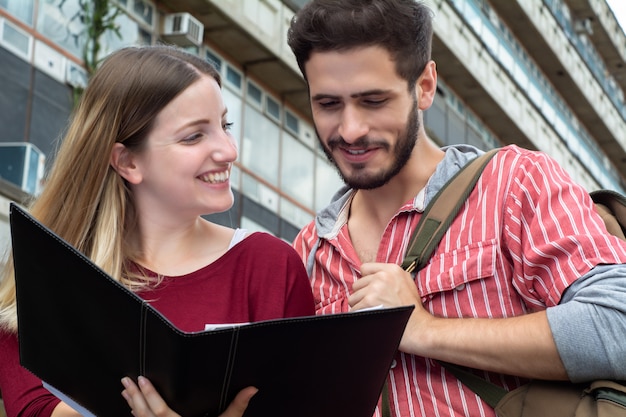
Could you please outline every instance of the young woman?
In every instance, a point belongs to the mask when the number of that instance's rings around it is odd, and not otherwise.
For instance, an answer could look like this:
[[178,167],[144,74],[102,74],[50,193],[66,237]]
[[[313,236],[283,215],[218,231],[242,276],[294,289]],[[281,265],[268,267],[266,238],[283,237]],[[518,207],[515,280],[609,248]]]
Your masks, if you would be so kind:
[[[234,204],[229,178],[237,153],[221,94],[219,73],[206,61],[173,47],[154,46],[122,49],[108,57],[91,80],[73,117],[43,191],[30,207],[30,212],[44,224],[90,258],[106,272],[148,301],[183,331],[201,331],[207,323],[247,322],[314,314],[312,293],[301,260],[288,244],[266,233],[246,233],[209,222],[200,216],[228,210]],[[19,365],[14,277],[9,257],[0,288],[0,388],[8,416],[74,416],[79,415],[43,388],[40,381]],[[138,386],[126,377],[120,387],[131,407],[149,411],[151,394],[149,382],[141,378]],[[224,416],[240,416],[255,389],[251,388],[241,392]],[[148,387],[144,400],[143,387]]]

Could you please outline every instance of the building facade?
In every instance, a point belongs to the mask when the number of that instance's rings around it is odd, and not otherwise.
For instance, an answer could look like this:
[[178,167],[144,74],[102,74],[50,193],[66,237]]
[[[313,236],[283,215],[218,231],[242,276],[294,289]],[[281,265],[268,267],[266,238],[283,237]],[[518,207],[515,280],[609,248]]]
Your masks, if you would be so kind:
[[[623,192],[626,188],[626,108],[623,97],[626,84],[626,36],[604,0],[426,0],[435,13],[433,55],[439,74],[439,88],[433,107],[425,112],[425,125],[430,135],[441,145],[467,143],[487,149],[512,143],[547,152],[564,166],[574,178],[588,189],[607,188]],[[268,231],[288,241],[325,205],[342,182],[320,149],[312,125],[306,87],[285,39],[290,18],[307,0],[110,0],[111,7],[120,10],[115,19],[119,35],[111,31],[102,38],[103,55],[122,46],[163,42],[178,44],[214,63],[223,76],[223,91],[241,154],[231,177],[236,201],[231,211],[211,217],[228,226]],[[6,249],[9,240],[8,209],[10,200],[23,204],[42,187],[43,166],[49,166],[72,109],[75,89],[86,86],[87,77],[81,57],[86,35],[80,8],[90,0],[0,0],[0,250]]]
[[[425,125],[430,135],[441,145],[468,143],[487,149],[511,143],[547,152],[559,161],[575,179],[590,190],[600,188],[626,190],[626,108],[624,104],[626,37],[604,0],[426,0],[435,13],[433,56],[439,72],[439,87],[434,106],[425,112]],[[224,95],[241,153],[232,180],[236,203],[230,211],[211,218],[229,226],[268,231],[288,241],[324,206],[342,182],[320,149],[312,125],[306,87],[286,42],[287,27],[293,14],[307,0],[110,0],[112,10],[121,10],[114,19],[119,33],[107,32],[101,40],[103,55],[125,45],[165,42],[181,45],[215,64],[223,75]],[[40,188],[44,162],[49,166],[72,109],[75,89],[88,82],[81,57],[86,35],[80,6],[90,0],[0,0],[0,144],[0,198],[0,246],[8,242],[8,201],[24,202]],[[14,150],[28,145],[38,167]],[[23,183],[16,182],[16,172],[26,179]]]

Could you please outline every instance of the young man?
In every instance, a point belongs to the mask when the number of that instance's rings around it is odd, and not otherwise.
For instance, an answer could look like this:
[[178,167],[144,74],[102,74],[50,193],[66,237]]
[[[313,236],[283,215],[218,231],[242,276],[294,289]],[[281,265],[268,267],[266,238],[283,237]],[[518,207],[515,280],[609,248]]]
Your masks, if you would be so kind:
[[510,145],[495,155],[426,266],[412,276],[400,268],[408,242],[425,206],[452,175],[482,151],[465,145],[439,149],[427,135],[422,124],[422,113],[432,105],[437,83],[436,65],[431,59],[432,13],[416,0],[312,0],[293,18],[288,40],[308,85],[313,118],[321,145],[347,184],[298,236],[293,244],[308,267],[319,315],[382,305],[389,307],[413,304],[417,306],[408,324],[387,384],[393,416],[495,416],[492,409],[440,365],[436,359],[486,371],[480,374],[510,390],[532,378],[579,381],[597,378],[626,378],[626,346],[619,341],[626,329],[626,243],[608,234],[589,197],[549,156]]

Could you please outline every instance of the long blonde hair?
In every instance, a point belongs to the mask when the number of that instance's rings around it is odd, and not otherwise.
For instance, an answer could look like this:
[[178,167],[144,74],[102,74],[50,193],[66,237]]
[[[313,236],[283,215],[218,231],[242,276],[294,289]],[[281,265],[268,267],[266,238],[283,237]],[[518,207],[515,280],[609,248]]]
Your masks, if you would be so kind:
[[[136,214],[129,190],[124,181],[110,165],[111,150],[117,141],[133,151],[140,151],[157,115],[165,106],[203,74],[211,76],[221,85],[219,74],[212,65],[200,58],[174,47],[160,45],[120,49],[107,57],[89,83],[72,118],[42,192],[29,208],[30,213],[42,223],[87,256],[96,264],[115,279],[132,289],[143,288],[149,281],[130,270],[132,263],[139,258],[139,248],[132,243],[136,237]],[[0,328],[12,331],[17,330],[17,315],[13,261],[9,255],[0,284]]]

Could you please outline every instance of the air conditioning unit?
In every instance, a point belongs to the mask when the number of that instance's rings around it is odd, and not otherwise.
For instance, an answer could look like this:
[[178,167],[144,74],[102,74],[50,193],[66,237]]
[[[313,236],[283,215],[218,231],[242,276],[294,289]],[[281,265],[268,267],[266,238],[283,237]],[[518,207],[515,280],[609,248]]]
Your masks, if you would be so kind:
[[32,195],[38,195],[41,190],[45,167],[45,156],[35,145],[25,142],[0,142],[0,178],[16,185],[26,192]]
[[82,88],[86,88],[88,80],[88,76],[86,70],[77,64],[73,62],[68,60],[66,68],[65,81],[68,84],[73,87]]
[[163,23],[162,37],[167,40],[181,46],[198,46],[202,45],[204,25],[189,13],[184,12],[182,13],[174,13],[165,15]]

